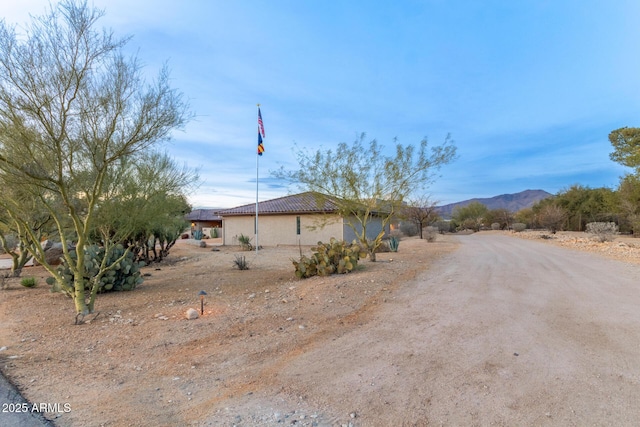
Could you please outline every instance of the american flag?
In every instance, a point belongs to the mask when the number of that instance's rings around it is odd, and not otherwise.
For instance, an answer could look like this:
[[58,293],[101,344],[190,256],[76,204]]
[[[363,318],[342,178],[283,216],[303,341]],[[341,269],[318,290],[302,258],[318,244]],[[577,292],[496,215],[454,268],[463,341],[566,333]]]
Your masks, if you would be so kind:
[[260,108],[258,108],[258,124],[259,132],[263,139],[265,136],[265,132],[262,118]]
[[262,118],[260,108],[258,108],[258,148],[257,152],[260,157],[263,153],[264,151],[263,139],[265,135],[264,127]]

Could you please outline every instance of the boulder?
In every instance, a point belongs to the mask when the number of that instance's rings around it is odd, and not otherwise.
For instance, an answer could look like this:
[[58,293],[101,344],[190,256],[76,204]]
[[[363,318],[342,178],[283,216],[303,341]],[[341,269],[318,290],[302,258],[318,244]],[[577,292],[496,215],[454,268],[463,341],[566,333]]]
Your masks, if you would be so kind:
[[[50,265],[58,265],[62,264],[63,250],[61,246],[52,246],[45,250],[45,258],[46,262]],[[40,265],[34,259],[34,265]]]

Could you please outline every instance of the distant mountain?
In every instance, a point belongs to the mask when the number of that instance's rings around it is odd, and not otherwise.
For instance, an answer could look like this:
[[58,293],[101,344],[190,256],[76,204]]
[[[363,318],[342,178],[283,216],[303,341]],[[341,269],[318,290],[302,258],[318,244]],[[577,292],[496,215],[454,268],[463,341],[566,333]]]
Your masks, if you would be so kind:
[[463,207],[473,202],[478,202],[484,204],[489,210],[498,209],[507,209],[512,212],[516,212],[522,209],[530,207],[539,201],[554,195],[542,190],[527,190],[513,194],[505,194],[489,198],[475,198],[463,201],[436,207],[439,214],[444,218],[450,218],[455,207]]

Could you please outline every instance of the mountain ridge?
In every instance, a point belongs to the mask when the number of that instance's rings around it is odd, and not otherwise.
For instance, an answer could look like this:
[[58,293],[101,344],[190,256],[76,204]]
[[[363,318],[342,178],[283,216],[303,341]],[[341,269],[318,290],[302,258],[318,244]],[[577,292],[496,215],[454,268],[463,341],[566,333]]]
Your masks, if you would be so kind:
[[455,208],[467,206],[471,203],[476,202],[484,204],[489,210],[500,209],[506,209],[512,212],[516,212],[522,209],[530,207],[541,200],[553,196],[552,194],[540,189],[532,190],[529,189],[516,193],[503,194],[488,198],[474,198],[462,201],[435,207],[438,214],[445,218],[450,218]]

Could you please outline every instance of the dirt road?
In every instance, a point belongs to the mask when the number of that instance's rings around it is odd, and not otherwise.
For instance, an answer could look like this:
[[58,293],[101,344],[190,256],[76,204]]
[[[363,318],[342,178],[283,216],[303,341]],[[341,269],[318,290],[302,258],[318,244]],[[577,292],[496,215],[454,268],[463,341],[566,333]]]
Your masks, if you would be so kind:
[[[388,301],[372,321],[349,333],[293,358],[279,373],[269,401],[269,391],[230,402],[227,413],[242,414],[244,420],[268,418],[246,416],[262,409],[286,405],[287,396],[299,396],[308,407],[319,409],[329,424],[373,426],[424,425],[567,425],[636,425],[640,419],[638,396],[640,389],[640,267],[538,242],[482,233],[458,238],[462,244],[458,250],[442,259],[438,265],[399,291],[394,300]],[[221,418],[211,414],[212,425]]]

